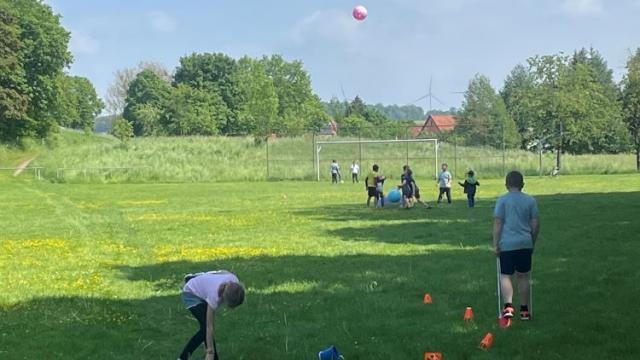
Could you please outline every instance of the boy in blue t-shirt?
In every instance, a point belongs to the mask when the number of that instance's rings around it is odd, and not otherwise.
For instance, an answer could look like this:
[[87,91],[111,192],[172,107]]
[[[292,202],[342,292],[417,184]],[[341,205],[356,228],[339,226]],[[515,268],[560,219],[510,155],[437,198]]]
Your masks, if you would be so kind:
[[496,255],[500,260],[500,283],[504,306],[502,314],[503,318],[511,318],[515,315],[512,303],[513,294],[512,275],[516,272],[520,297],[520,320],[529,320],[529,273],[531,269],[533,251],[539,232],[540,225],[537,204],[534,198],[522,192],[524,185],[523,175],[517,171],[512,171],[506,175],[506,187],[509,191],[497,200],[494,212],[494,228],[493,243]]

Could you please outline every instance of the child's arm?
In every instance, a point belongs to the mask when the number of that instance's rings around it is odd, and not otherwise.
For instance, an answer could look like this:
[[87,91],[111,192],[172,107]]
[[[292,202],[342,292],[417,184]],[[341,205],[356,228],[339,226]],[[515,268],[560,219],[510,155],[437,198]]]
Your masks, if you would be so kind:
[[503,222],[501,218],[496,217],[494,220],[493,240],[493,244],[495,251],[496,256],[500,256],[500,248],[499,243],[501,236],[503,226]]
[[540,228],[540,223],[538,218],[532,218],[530,221],[531,233],[533,245],[535,247]]
[[206,331],[205,335],[206,335],[205,339],[207,347],[207,351],[206,360],[213,360],[215,352],[213,341],[215,334],[215,310],[209,305],[207,306],[206,325]]

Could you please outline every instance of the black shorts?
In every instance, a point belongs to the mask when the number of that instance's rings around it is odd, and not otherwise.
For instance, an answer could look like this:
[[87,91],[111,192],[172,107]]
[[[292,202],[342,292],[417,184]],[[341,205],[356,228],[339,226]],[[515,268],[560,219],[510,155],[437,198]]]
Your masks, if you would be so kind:
[[501,273],[507,275],[513,275],[516,271],[520,273],[527,273],[531,270],[532,262],[532,249],[518,249],[520,250],[506,251],[500,253],[500,261]]
[[369,198],[370,197],[374,197],[378,196],[378,193],[376,187],[368,187],[367,189]]

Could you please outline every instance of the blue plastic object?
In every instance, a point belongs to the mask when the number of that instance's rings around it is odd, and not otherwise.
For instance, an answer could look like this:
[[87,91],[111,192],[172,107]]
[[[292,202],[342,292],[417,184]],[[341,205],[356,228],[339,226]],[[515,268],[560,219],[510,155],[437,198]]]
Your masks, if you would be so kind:
[[319,352],[319,360],[344,360],[344,358],[339,352],[336,348],[335,346],[332,346],[328,348]]
[[395,189],[396,190],[393,190],[388,193],[388,200],[393,203],[399,202],[401,199],[401,193],[399,190]]

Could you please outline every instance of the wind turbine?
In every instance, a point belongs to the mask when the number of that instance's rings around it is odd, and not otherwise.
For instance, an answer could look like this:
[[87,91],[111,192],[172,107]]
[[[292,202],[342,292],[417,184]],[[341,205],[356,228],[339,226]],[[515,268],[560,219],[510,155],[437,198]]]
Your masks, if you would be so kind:
[[445,105],[443,101],[441,101],[438,97],[433,94],[432,89],[432,82],[433,78],[431,75],[429,82],[428,93],[422,96],[411,103],[412,104],[414,104],[420,101],[428,98],[429,110],[428,114],[433,110],[432,106],[432,102],[434,99],[442,105]]

